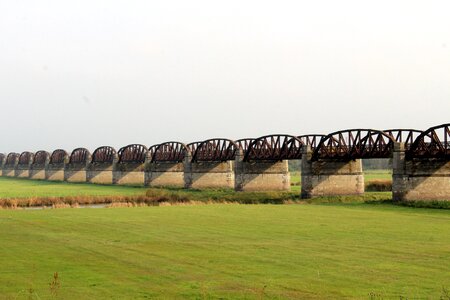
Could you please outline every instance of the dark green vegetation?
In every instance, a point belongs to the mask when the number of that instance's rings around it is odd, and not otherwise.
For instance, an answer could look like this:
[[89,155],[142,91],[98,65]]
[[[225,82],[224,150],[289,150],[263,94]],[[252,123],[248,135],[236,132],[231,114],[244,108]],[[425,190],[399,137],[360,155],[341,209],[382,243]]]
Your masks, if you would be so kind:
[[450,280],[450,212],[445,210],[418,209],[388,205],[349,204],[305,205],[223,205],[218,205],[85,209],[62,209],[33,211],[15,210],[0,210],[0,299],[47,299],[52,297],[61,299],[140,298],[183,298],[204,299],[221,297],[255,299],[268,298],[326,299],[346,298],[369,299],[447,299]]

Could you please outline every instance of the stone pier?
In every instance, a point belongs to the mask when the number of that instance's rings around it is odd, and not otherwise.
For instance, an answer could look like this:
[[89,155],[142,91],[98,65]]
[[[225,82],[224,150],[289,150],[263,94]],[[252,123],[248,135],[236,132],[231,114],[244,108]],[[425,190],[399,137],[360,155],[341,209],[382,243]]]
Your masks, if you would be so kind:
[[113,171],[113,183],[120,185],[136,185],[143,186],[145,182],[145,163],[133,163],[119,163],[115,164],[115,167]]
[[251,161],[249,162],[243,161],[243,157],[242,153],[236,154],[235,167],[235,191],[275,191],[290,190],[290,175],[287,160],[279,161]]
[[407,159],[405,155],[405,147],[403,143],[394,143],[393,168],[393,200],[396,201],[450,201],[450,161],[444,158],[440,159],[436,158],[415,158]]
[[234,161],[223,161],[225,162],[208,161],[192,162],[192,157],[190,153],[186,155],[184,165],[184,184],[185,188],[192,188],[196,189],[209,188],[234,188],[235,182],[234,165]]
[[151,162],[147,164],[145,174],[145,185],[152,187],[184,187],[184,162]]
[[364,193],[364,178],[362,170],[362,159],[339,161],[340,160],[320,159],[316,161],[311,161],[312,152],[309,146],[303,148],[302,159],[301,182],[301,198],[310,198],[320,196],[351,195],[359,195]]

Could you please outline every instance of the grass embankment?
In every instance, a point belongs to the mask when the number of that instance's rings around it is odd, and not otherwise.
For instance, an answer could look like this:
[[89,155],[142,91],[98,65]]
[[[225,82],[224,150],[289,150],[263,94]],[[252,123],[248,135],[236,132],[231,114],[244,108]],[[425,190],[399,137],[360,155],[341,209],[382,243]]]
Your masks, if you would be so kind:
[[[67,209],[34,211],[0,210],[0,299],[93,299],[178,298],[209,299],[213,298],[270,299],[290,298],[295,299],[448,299],[450,286],[450,212],[441,210],[417,209],[396,206],[359,204],[354,205],[223,205],[125,208],[109,209]],[[58,275],[54,281],[55,271]]]

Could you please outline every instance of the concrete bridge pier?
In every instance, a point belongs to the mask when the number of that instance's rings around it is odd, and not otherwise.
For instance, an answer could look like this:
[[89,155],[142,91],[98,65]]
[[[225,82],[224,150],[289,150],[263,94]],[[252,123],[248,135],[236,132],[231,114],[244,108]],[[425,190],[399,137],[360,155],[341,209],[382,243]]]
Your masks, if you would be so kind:
[[190,153],[185,156],[184,167],[184,184],[185,188],[192,188],[196,189],[209,188],[234,188],[235,182],[234,165],[234,161],[222,161],[224,162],[208,161],[192,162],[192,156]]
[[301,198],[309,198],[321,196],[350,195],[360,195],[364,193],[364,178],[362,170],[362,163],[361,159],[351,160],[343,160],[320,159],[316,161],[311,161],[312,153],[310,146],[305,146],[302,154],[301,187]]
[[145,182],[145,177],[144,173],[145,169],[145,163],[131,162],[119,162],[114,165],[113,176],[113,183],[120,185],[138,185],[143,186]]
[[147,164],[145,174],[145,185],[152,187],[179,187],[181,188],[185,186],[184,179],[184,162],[151,162]]
[[235,191],[277,191],[290,190],[290,175],[288,167],[288,160],[276,161],[252,161],[248,162],[244,161],[242,151],[236,155],[235,164]]
[[394,143],[393,168],[393,200],[396,201],[450,201],[450,160],[443,158],[412,158],[408,159],[405,154],[405,147],[404,143]]
[[2,176],[10,177],[14,177],[16,168],[17,168],[18,162],[19,157],[17,156],[14,161],[10,162],[7,161],[4,165],[2,171]]
[[87,165],[87,182],[91,183],[100,184],[113,184],[114,182],[113,177],[113,170],[115,169],[115,165],[117,162],[117,160],[111,163],[109,162],[93,162]]
[[45,171],[45,179],[51,181],[64,181],[65,179],[65,170],[66,160],[65,162],[57,163],[49,163]]
[[65,181],[70,182],[87,182],[88,180],[87,173],[88,163],[84,162],[79,162],[81,163],[70,163],[65,166],[64,175],[64,177]]

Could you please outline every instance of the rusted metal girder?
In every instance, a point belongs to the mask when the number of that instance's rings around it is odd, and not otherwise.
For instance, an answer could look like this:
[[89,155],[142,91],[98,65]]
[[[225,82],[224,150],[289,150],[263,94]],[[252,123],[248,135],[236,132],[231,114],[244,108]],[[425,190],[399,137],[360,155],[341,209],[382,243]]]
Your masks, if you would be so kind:
[[314,151],[312,156],[312,160],[325,159],[335,159],[350,160],[368,158],[387,158],[391,157],[395,140],[392,136],[382,131],[370,129],[355,129],[351,130],[344,130],[331,133],[322,138],[317,147]]
[[2,166],[6,158],[5,154],[1,153],[0,154],[0,166]]
[[108,146],[101,146],[94,151],[92,155],[92,163],[113,163],[115,158],[117,154],[116,150],[112,147]]
[[189,150],[192,156],[193,156],[198,147],[202,142],[193,142],[191,143],[190,143],[186,145],[188,150]]
[[302,146],[305,145],[309,145],[313,151],[315,150],[322,139],[323,137],[324,139],[325,135],[319,134],[311,134],[307,135],[303,135],[296,137],[302,142]]
[[300,139],[294,136],[288,135],[269,135],[254,139],[249,145],[244,155],[244,161],[279,161],[289,159],[301,159],[302,153],[301,154],[302,143]]
[[239,148],[240,149],[245,153],[250,145],[255,139],[253,138],[244,138],[235,141]]
[[34,156],[34,157],[32,165],[45,165],[45,164],[47,160],[50,156],[50,153],[46,151],[40,150],[39,152],[38,150]]
[[33,160],[34,156],[35,155],[31,152],[26,151],[21,153],[19,158],[18,165],[27,165]]
[[409,149],[412,144],[414,141],[423,131],[412,129],[390,129],[382,131],[388,134],[392,137],[394,138],[395,142],[402,143],[406,144],[405,145],[405,149]]
[[199,143],[196,146],[195,152],[193,152],[192,161],[195,162],[206,161],[217,162],[221,162],[225,161],[234,160],[238,147],[238,146],[233,140],[218,138],[210,139]]
[[58,149],[52,152],[50,159],[50,164],[59,164],[64,163],[68,156],[68,154],[65,150],[61,149]]
[[146,158],[147,152],[148,150],[146,146],[139,144],[131,144],[121,148],[118,153],[119,159],[119,163],[144,163]]
[[90,156],[90,153],[88,149],[84,148],[77,148],[73,150],[70,156],[69,162],[70,164],[83,163],[87,163]]
[[180,142],[170,141],[171,142],[160,143],[162,144],[155,145],[149,148],[151,158],[151,162],[181,162],[185,159],[186,152],[188,150],[187,145]]
[[418,136],[412,144],[410,148],[406,152],[406,156],[408,159],[415,158],[435,158],[450,159],[450,123],[447,123],[429,128]]
[[12,152],[11,154],[10,152],[7,156],[5,164],[6,165],[11,166],[9,165],[14,165],[17,159],[19,158],[20,154]]

